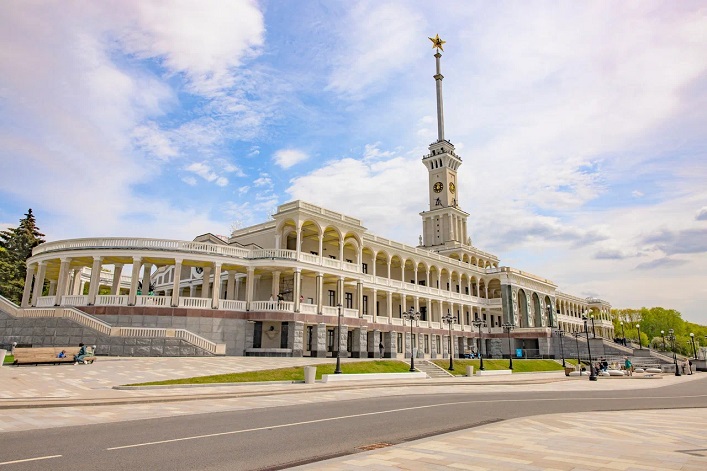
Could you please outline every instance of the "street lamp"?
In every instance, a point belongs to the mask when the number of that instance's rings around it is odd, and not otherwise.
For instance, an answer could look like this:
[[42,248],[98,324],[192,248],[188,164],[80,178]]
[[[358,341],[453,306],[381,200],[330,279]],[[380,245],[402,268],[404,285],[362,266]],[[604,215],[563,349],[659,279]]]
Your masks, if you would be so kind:
[[443,322],[448,324],[449,328],[449,356],[450,360],[449,371],[454,371],[453,359],[453,355],[452,344],[453,346],[452,337],[452,325],[457,322],[455,317],[450,312],[446,312],[448,313],[441,317]]
[[562,367],[566,367],[564,354],[563,351],[563,338],[565,334],[564,330],[559,329],[555,331],[555,334],[559,337],[560,341],[561,352],[562,362]]
[[341,334],[340,330],[341,324],[342,308],[342,304],[337,305],[338,310],[337,321],[337,343],[336,364],[336,368],[333,374],[342,374],[341,368],[340,357],[340,346]]
[[592,338],[596,338],[595,328],[594,319],[594,315],[592,314],[590,315],[592,326],[592,334],[593,334]]
[[675,376],[681,376],[681,374],[678,367],[677,358],[675,350],[675,342],[676,338],[674,334],[674,329],[669,329],[668,341],[671,342],[671,348],[673,352],[673,356],[675,368]]
[[588,320],[586,316],[583,316],[582,319],[583,319],[585,331],[587,342],[589,361],[590,370],[590,374],[589,381],[596,381],[597,379],[593,365],[591,353],[591,349],[589,339],[589,335],[587,322]]
[[640,333],[640,324],[636,324],[636,326],[638,333],[638,337],[639,349],[642,349],[642,345]]
[[509,354],[509,369],[513,370],[513,364],[512,359],[513,353],[512,355],[511,338],[510,332],[514,329],[514,325],[510,323],[505,323],[501,325],[506,333],[507,332],[508,336]]
[[411,357],[410,368],[409,372],[415,372],[414,361],[413,335],[413,320],[419,320],[420,314],[419,312],[415,312],[414,308],[410,307],[408,311],[403,313],[403,319],[410,319],[411,334],[410,341]]
[[480,370],[484,370],[483,360],[483,356],[481,347],[482,343],[482,333],[481,328],[486,327],[486,323],[481,320],[478,316],[472,323],[476,327],[477,327],[479,331],[478,346],[478,351],[480,362]]
[[694,337],[694,333],[690,333],[690,336],[693,349],[693,355],[695,360],[697,360],[697,355],[695,343]]
[[624,329],[624,322],[622,321],[620,321],[620,325],[622,330],[622,333],[623,345],[626,346],[626,341]]
[[663,351],[666,351],[665,336],[665,331],[663,330],[661,330],[662,341],[663,345]]

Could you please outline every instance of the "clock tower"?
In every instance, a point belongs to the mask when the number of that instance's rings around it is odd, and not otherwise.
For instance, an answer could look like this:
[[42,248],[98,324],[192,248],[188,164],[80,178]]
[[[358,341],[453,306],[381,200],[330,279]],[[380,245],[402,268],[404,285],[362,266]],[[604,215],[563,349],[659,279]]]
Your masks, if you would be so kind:
[[429,211],[420,212],[423,220],[422,247],[441,249],[450,245],[468,244],[467,229],[467,220],[468,214],[459,208],[459,190],[457,178],[457,171],[462,162],[461,158],[455,152],[455,147],[444,137],[444,124],[442,90],[441,57],[440,51],[445,42],[438,35],[434,38],[429,38],[433,43],[433,48],[438,49],[435,55],[436,61],[436,72],[434,76],[436,83],[438,139],[429,146],[430,153],[424,156],[422,160],[428,171]]

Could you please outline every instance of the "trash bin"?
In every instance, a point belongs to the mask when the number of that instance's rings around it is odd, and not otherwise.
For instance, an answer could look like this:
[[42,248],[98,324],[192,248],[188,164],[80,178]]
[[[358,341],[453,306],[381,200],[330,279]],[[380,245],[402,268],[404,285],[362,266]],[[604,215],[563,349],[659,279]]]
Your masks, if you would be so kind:
[[472,366],[466,366],[466,376],[468,377],[472,377],[473,375],[473,371],[474,367]]
[[3,349],[0,349],[0,365],[1,367],[4,363],[4,361],[6,356],[7,350]]
[[565,370],[565,374],[566,376],[570,376],[570,373],[577,370],[576,369],[575,367],[571,367],[567,366],[563,369]]
[[307,384],[311,384],[315,382],[316,374],[316,366],[305,366],[304,369],[305,383]]

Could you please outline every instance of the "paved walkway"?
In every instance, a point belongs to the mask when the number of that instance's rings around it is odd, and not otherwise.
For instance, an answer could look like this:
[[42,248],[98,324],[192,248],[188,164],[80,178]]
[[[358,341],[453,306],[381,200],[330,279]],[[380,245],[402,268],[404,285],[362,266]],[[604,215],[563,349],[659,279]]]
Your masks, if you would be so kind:
[[[325,359],[219,357],[215,358],[101,358],[94,365],[19,367],[0,367],[0,433],[33,429],[279,406],[395,395],[433,394],[470,391],[477,392],[562,390],[566,391],[640,389],[699,379],[703,374],[677,378],[671,375],[655,378],[603,378],[592,384],[585,378],[567,378],[560,372],[491,377],[456,378],[400,382],[393,387],[388,381],[365,384],[256,384],[160,389],[116,390],[113,386],[146,381],[331,362]],[[707,421],[707,408],[669,411],[636,411],[583,414],[560,414],[512,420],[310,465],[301,469],[439,469],[444,468],[506,470],[556,469],[561,470],[636,469],[707,470],[707,451],[687,452],[679,451],[705,448],[703,426]]]

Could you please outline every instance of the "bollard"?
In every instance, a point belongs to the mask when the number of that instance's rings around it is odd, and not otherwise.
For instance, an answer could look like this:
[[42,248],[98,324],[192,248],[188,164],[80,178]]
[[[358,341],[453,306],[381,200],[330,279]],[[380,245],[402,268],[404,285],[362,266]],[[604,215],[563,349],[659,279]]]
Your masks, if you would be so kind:
[[474,367],[472,366],[466,366],[466,376],[468,377],[472,377],[473,375],[473,371]]
[[316,366],[305,366],[304,369],[305,383],[307,384],[311,384],[315,382],[316,374]]
[[4,361],[6,356],[7,350],[3,349],[0,349],[0,365],[1,367],[4,363]]

